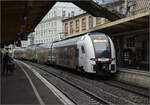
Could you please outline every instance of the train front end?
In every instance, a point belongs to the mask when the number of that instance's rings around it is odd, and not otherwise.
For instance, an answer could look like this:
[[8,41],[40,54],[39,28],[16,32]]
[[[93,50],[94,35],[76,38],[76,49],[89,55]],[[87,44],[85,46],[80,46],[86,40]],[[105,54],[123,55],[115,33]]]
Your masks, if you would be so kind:
[[108,75],[116,73],[116,61],[115,50],[114,45],[112,41],[109,37],[110,36],[108,36],[104,34],[98,35],[100,34],[93,34],[95,35],[90,35],[91,40],[92,40],[95,56],[94,58],[90,58],[90,60],[95,61],[95,64],[93,66],[93,71],[97,72],[96,73],[96,74],[101,75]]

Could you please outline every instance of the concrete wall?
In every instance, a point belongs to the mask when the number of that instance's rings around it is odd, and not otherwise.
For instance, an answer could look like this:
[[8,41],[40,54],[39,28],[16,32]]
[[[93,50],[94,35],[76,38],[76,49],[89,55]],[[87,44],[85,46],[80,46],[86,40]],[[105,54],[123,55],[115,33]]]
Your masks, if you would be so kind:
[[137,86],[146,88],[150,88],[150,72],[146,72],[139,70],[135,70],[124,68],[126,69],[120,68],[118,73],[115,78],[116,80],[130,84]]

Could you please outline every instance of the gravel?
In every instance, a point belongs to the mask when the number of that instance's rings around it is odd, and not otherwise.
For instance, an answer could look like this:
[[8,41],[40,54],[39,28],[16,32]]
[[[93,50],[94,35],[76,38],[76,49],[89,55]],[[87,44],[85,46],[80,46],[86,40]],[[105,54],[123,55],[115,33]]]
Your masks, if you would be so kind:
[[74,87],[70,85],[56,77],[46,72],[41,71],[41,70],[36,68],[41,75],[51,83],[58,89],[63,93],[71,100],[78,105],[103,105],[97,101],[86,94],[82,92]]
[[[52,72],[79,86],[80,86],[87,90],[92,92],[102,98],[116,104],[121,105],[128,105],[133,104],[148,105],[149,103],[149,99],[143,96],[135,94],[135,93],[130,92],[123,89],[108,85],[103,82],[98,81],[94,79],[94,80],[84,77],[86,76],[78,75],[78,73],[71,73],[64,70],[57,69],[52,67],[46,67],[43,65],[36,64],[36,66],[39,66],[46,70],[50,72]],[[61,88],[60,90],[63,92],[65,92],[65,94],[76,102],[78,102],[79,100],[80,105],[82,104],[83,105],[85,104],[94,105],[89,102],[95,103],[94,104],[98,102],[93,102],[93,100],[93,99],[87,97],[87,95],[80,92],[76,89],[73,88],[75,87],[68,86],[67,83],[66,83],[62,81],[61,83],[56,81],[56,77],[50,77],[50,75],[46,73],[47,74],[42,75],[50,82],[54,84],[57,88]],[[78,95],[79,94],[81,95]],[[88,100],[85,100],[86,99]],[[85,102],[87,103],[84,103]]]

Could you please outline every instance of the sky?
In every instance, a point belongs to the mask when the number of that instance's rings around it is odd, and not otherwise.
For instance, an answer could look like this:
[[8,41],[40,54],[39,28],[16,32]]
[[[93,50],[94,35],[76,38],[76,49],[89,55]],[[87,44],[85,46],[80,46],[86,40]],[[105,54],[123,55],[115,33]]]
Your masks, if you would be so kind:
[[[53,6],[56,7],[56,6],[63,7],[72,7],[79,8],[77,6],[72,3],[68,2],[55,2],[57,3]],[[102,2],[102,0],[92,0],[94,1],[98,1],[100,5]],[[117,0],[109,0],[106,2],[115,1],[119,1]]]
[[57,2],[54,6],[54,7],[58,6],[63,7],[72,7],[79,8],[77,6],[72,3],[67,2],[69,3],[63,2]]

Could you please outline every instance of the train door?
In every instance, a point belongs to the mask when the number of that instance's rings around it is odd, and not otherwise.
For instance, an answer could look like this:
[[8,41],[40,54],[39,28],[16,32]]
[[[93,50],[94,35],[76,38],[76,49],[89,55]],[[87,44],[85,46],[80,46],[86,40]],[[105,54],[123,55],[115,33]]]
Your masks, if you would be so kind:
[[86,58],[86,53],[84,43],[84,41],[78,41],[77,45],[79,46],[77,46],[79,50],[79,58],[78,59],[79,63],[79,67],[80,69],[85,71],[86,69],[86,64],[87,66],[86,62],[87,56]]

